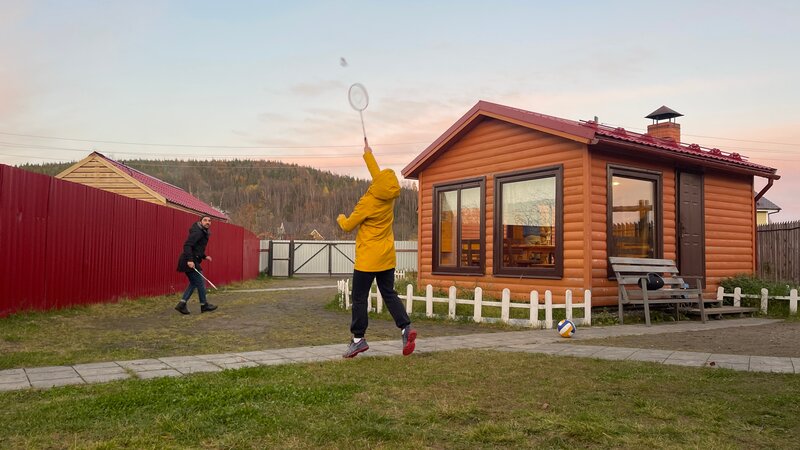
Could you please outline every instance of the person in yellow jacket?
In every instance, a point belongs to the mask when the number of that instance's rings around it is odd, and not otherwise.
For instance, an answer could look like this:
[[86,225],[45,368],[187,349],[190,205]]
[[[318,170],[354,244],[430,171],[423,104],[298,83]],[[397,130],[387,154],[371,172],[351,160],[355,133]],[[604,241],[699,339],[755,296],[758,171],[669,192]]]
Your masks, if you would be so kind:
[[337,222],[344,231],[349,232],[358,227],[356,242],[356,252],[352,290],[352,319],[350,329],[353,337],[343,357],[350,358],[369,349],[365,336],[368,325],[368,314],[367,307],[369,293],[373,280],[377,280],[378,287],[386,305],[402,335],[403,355],[410,355],[414,350],[417,333],[411,326],[411,322],[403,304],[394,289],[394,272],[396,264],[393,229],[394,214],[394,201],[400,194],[400,186],[394,171],[390,169],[380,169],[365,138],[364,159],[373,181],[366,193],[362,196],[349,217],[341,213],[337,218]]

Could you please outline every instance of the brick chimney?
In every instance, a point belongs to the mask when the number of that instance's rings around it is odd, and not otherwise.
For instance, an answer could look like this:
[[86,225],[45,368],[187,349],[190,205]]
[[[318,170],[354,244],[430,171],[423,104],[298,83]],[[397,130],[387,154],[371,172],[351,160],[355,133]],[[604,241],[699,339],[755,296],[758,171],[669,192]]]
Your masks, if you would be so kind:
[[[665,106],[663,106],[645,117],[653,120],[652,124],[648,126],[647,134],[657,138],[672,140],[677,143],[681,142],[680,128],[680,124],[676,123],[674,119],[683,115]],[[664,122],[660,121],[667,120]]]

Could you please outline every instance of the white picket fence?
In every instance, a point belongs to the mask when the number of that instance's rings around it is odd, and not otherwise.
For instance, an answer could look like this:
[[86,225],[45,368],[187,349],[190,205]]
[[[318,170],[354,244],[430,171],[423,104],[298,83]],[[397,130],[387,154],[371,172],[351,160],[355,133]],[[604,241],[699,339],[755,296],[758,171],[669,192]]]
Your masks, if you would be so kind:
[[741,306],[741,299],[746,298],[761,299],[760,308],[762,313],[766,314],[768,310],[768,303],[770,299],[775,300],[789,300],[789,306],[790,314],[795,315],[797,314],[798,297],[798,289],[792,289],[789,296],[770,296],[767,289],[761,289],[761,295],[749,294],[741,294],[741,287],[736,287],[733,293],[725,293],[724,288],[720,286],[717,290],[717,300],[723,300],[727,298],[733,298],[733,306],[737,307]]
[[[433,313],[433,303],[448,303],[448,311],[447,318],[456,319],[456,305],[460,304],[473,306],[472,320],[477,323],[501,322],[534,328],[553,328],[553,309],[565,309],[565,316],[577,325],[591,325],[591,291],[585,289],[583,303],[573,303],[573,295],[571,290],[565,290],[565,304],[553,304],[551,290],[546,290],[544,294],[544,304],[540,303],[539,291],[534,290],[530,292],[530,299],[528,303],[510,302],[510,290],[506,287],[502,292],[501,301],[484,301],[482,287],[476,287],[474,291],[474,299],[457,299],[457,289],[454,285],[449,288],[448,298],[433,297],[433,286],[429,284],[426,288],[426,296],[414,296],[413,285],[408,285],[405,297],[400,297],[405,299],[406,312],[412,313],[414,301],[425,303],[426,317],[442,317]],[[368,299],[368,310],[380,313],[383,309],[383,299],[376,285],[372,285]],[[341,307],[351,309],[350,289],[350,279],[338,281],[339,298]],[[528,319],[510,319],[510,310],[513,308],[529,310]],[[483,307],[500,307],[500,317],[483,317]],[[584,318],[573,318],[573,313],[575,309],[584,311]],[[539,320],[541,309],[544,313],[544,320]],[[373,298],[376,304],[373,310]]]

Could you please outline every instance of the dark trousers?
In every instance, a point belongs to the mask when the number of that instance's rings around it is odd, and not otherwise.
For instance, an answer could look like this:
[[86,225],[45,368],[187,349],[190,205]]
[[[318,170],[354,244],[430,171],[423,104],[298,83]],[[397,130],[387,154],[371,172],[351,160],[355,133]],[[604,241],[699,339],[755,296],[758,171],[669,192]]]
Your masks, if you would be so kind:
[[368,297],[373,280],[377,280],[378,288],[388,309],[394,320],[397,327],[401,329],[410,324],[411,322],[403,304],[394,289],[394,268],[379,272],[365,272],[354,270],[353,277],[352,298],[353,302],[352,311],[352,320],[350,330],[355,338],[363,338],[368,326]]
[[[193,270],[189,270],[191,271],[185,272],[188,279],[189,283],[182,297],[183,300],[189,300],[195,289],[197,289],[200,302],[202,304],[206,304],[206,292],[205,281],[201,275]],[[203,270],[198,267],[198,272]]]

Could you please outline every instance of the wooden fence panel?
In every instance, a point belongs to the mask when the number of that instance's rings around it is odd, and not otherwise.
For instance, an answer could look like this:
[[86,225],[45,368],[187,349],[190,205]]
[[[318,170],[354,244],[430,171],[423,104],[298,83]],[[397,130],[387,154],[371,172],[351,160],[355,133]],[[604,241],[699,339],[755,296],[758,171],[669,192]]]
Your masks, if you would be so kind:
[[800,283],[800,221],[778,223],[758,226],[757,232],[758,246],[758,276],[764,279],[774,281],[791,281],[795,283]]

